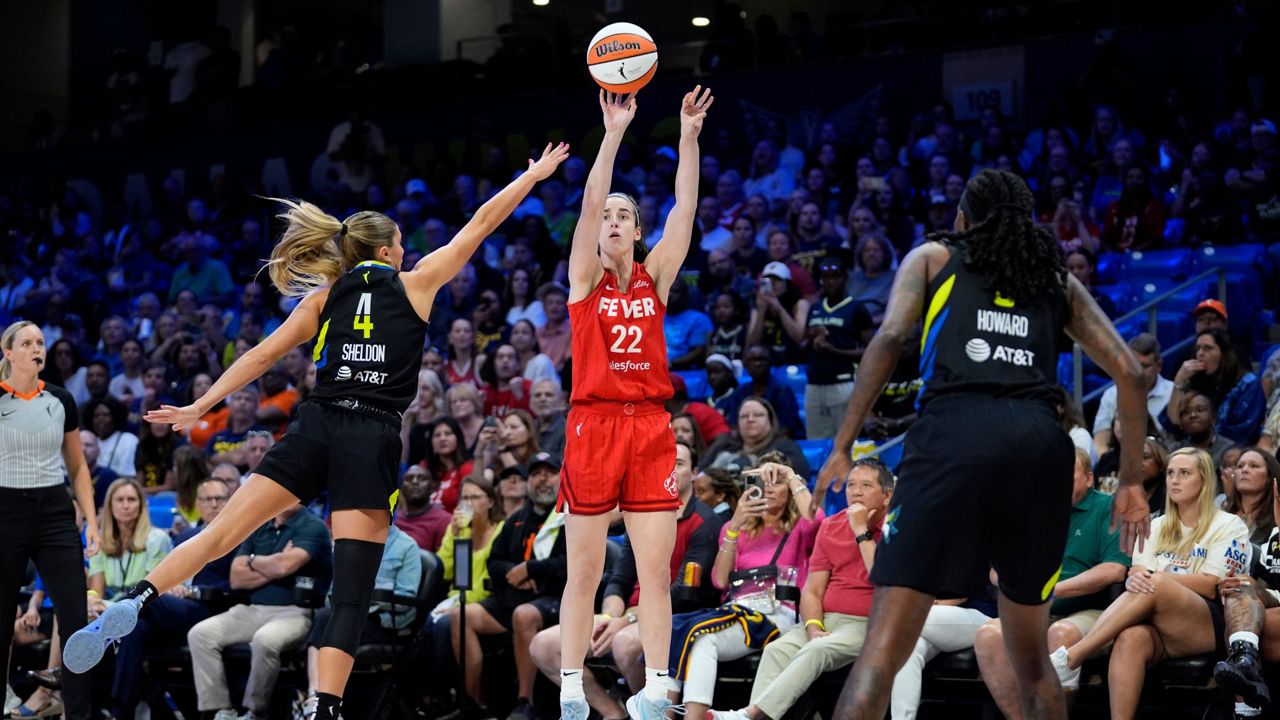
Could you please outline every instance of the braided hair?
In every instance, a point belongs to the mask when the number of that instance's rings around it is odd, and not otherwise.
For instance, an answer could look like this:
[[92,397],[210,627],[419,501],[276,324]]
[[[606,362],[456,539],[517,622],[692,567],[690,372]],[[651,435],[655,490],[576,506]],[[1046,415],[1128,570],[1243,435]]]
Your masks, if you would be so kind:
[[965,231],[933,233],[929,239],[953,244],[962,250],[964,262],[968,269],[984,277],[986,290],[1019,302],[1029,301],[1054,292],[1063,293],[1066,286],[1066,271],[1057,241],[1047,229],[1034,225],[1032,218],[1035,206],[1035,198],[1023,180],[1014,173],[986,168],[969,181],[958,205],[970,225]]

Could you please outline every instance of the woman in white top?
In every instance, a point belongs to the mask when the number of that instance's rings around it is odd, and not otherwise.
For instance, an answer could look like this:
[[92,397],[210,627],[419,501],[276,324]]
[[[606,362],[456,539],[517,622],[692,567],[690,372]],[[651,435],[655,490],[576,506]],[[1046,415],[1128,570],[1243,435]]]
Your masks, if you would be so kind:
[[537,341],[535,325],[529,319],[520,319],[513,324],[510,333],[510,343],[517,351],[522,375],[531,385],[540,380],[549,380],[560,386],[561,380],[550,357],[541,352]]
[[98,467],[110,467],[121,478],[131,478],[136,475],[135,460],[139,441],[136,435],[124,431],[128,413],[127,408],[119,401],[108,395],[91,401],[83,410],[82,425],[93,432],[99,439],[99,448]]
[[1110,657],[1108,681],[1112,719],[1133,718],[1136,712],[1147,668],[1163,660],[1211,652],[1225,656],[1223,609],[1217,597],[1217,581],[1231,572],[1247,574],[1251,557],[1248,528],[1241,519],[1214,506],[1215,472],[1208,452],[1184,447],[1171,454],[1166,473],[1166,513],[1151,522],[1150,536],[1134,555],[1124,593],[1103,612],[1091,632],[1070,648],[1060,647],[1050,657],[1064,689],[1078,689],[1081,663],[1115,641]]
[[108,390],[109,394],[125,403],[131,405],[133,398],[141,398],[144,393],[143,373],[146,368],[146,356],[142,343],[134,339],[125,339],[120,348],[119,355],[124,367],[123,372],[113,377],[109,383]]

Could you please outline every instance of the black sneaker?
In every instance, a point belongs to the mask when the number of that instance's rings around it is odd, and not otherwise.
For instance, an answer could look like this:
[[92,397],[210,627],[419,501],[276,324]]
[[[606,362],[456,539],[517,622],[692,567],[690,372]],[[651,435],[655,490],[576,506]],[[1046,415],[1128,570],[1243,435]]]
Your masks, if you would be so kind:
[[1243,641],[1236,641],[1230,645],[1228,658],[1217,663],[1214,668],[1214,676],[1218,687],[1242,698],[1245,703],[1253,707],[1262,708],[1270,703],[1269,689],[1264,680],[1261,664],[1256,647]]
[[507,717],[507,720],[537,720],[537,714],[530,700],[526,698],[520,698],[511,712]]

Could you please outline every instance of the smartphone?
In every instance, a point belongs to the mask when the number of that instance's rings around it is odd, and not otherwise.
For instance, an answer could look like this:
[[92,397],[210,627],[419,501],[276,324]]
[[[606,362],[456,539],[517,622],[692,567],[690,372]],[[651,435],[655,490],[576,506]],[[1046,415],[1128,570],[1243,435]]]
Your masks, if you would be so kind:
[[760,470],[747,470],[742,473],[745,483],[746,496],[751,494],[751,490],[755,488],[757,497],[763,497],[764,493],[763,479]]
[[497,427],[498,423],[496,417],[492,416],[487,416],[484,421],[482,427],[485,428],[492,428]]
[[758,288],[767,294],[773,294],[773,282],[771,278],[767,277],[760,277],[758,283]]

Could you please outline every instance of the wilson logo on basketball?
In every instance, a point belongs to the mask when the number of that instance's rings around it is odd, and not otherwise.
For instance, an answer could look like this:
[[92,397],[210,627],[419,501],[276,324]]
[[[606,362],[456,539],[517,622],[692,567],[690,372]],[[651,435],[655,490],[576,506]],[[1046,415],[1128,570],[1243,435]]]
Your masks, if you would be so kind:
[[642,50],[642,45],[637,42],[622,42],[616,40],[596,46],[594,49],[596,56],[602,58],[614,53],[632,50]]
[[586,59],[591,77],[606,91],[618,94],[629,94],[638,91],[654,77],[658,59],[656,46],[651,35],[641,28],[631,23],[620,22],[611,24],[600,30],[592,39],[588,47]]

